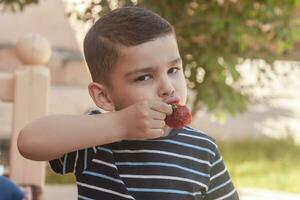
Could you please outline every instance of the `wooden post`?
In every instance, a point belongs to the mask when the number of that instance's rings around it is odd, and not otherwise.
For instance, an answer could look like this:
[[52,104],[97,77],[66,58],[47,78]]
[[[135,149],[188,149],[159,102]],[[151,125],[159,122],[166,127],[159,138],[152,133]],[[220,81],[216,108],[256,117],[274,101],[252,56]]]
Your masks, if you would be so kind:
[[0,100],[8,102],[12,102],[14,97],[14,75],[10,73],[0,73]]
[[28,123],[39,117],[46,115],[48,111],[48,103],[50,87],[50,70],[44,66],[49,60],[51,53],[51,46],[47,39],[37,34],[27,34],[20,38],[20,39],[16,45],[16,53],[25,65],[24,65],[12,74],[0,73],[0,100],[4,101],[13,102],[13,116],[11,142],[9,160],[9,177],[17,183],[26,185],[29,184],[38,186],[43,189],[45,182],[45,162],[38,162],[29,160],[22,157],[18,151],[17,140],[20,130]]
[[22,69],[16,71],[15,76],[14,102],[13,107],[13,119],[11,143],[10,154],[10,168],[9,173],[11,179],[20,184],[33,184],[38,186],[43,187],[45,182],[45,163],[33,161],[23,158],[20,154],[17,147],[17,141],[18,135],[20,131],[26,124],[39,117],[47,114],[48,108],[48,100],[50,84],[50,73],[48,68],[44,67],[33,67],[27,66]]

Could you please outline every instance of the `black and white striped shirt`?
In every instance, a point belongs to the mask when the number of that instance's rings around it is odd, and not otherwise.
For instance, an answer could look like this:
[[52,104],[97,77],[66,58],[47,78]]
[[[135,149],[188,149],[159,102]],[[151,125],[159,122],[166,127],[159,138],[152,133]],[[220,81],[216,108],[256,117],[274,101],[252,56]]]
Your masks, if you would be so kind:
[[61,174],[74,173],[76,177],[78,190],[78,199],[87,200],[93,199],[110,200],[124,200],[128,199],[143,200],[204,200],[218,199],[235,200],[239,199],[215,142],[211,138],[195,129],[186,126],[181,129],[173,129],[168,136],[156,139],[133,141],[121,141],[110,144],[93,147],[65,154],[63,157],[50,161],[50,165],[54,171]]

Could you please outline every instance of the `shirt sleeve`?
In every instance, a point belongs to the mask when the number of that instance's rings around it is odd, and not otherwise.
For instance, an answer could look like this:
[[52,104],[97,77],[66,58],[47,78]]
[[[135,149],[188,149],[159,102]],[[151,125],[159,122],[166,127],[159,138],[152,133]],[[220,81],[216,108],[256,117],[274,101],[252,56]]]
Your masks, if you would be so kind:
[[87,168],[88,164],[96,152],[96,147],[91,147],[93,148],[88,148],[68,153],[64,154],[62,157],[52,160],[49,161],[50,166],[53,171],[59,174],[63,174],[72,173],[78,174],[80,173]]
[[[88,148],[67,153],[62,156],[62,157],[52,160],[49,161],[50,166],[53,171],[59,174],[75,173],[76,174],[80,173],[85,169],[87,168],[89,161],[93,156],[96,152],[96,147],[90,147],[92,148]],[[96,114],[100,114],[102,113],[98,110],[92,110],[87,114],[92,115]]]
[[238,194],[233,184],[225,165],[220,154],[220,153],[216,147],[215,154],[215,156],[213,157],[211,162],[212,166],[210,170],[210,182],[208,190],[204,198],[206,200],[239,200]]

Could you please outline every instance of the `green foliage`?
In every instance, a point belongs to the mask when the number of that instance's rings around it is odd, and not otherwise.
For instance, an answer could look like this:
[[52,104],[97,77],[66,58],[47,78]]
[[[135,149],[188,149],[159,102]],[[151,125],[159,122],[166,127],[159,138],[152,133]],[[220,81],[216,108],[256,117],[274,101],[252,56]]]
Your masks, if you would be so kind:
[[72,173],[70,173],[62,175],[54,173],[51,169],[49,165],[47,165],[46,172],[46,183],[49,184],[76,184],[76,179],[74,174]]
[[237,70],[236,66],[241,63],[247,58],[255,59],[256,58],[263,59],[272,64],[274,60],[291,48],[295,40],[296,32],[296,28],[293,24],[296,2],[292,0],[284,1],[259,0],[249,1],[243,0],[237,1],[233,1],[226,0],[222,1],[184,0],[179,1],[167,0],[155,4],[150,1],[142,0],[140,4],[155,11],[160,14],[172,23],[175,27],[181,53],[184,59],[186,75],[189,81],[189,87],[197,93],[196,98],[193,103],[195,109],[199,103],[204,102],[210,111],[214,111],[221,114],[226,111],[232,114],[245,110],[247,97],[243,95],[241,86],[239,82],[240,78],[240,74]]
[[[273,0],[255,0],[251,1],[243,0],[212,0],[208,1],[202,0],[165,0],[161,1],[153,0],[119,0],[115,1],[107,0],[94,0],[74,3],[74,7],[68,11],[69,16],[74,17],[81,21],[87,22],[88,21],[93,22],[111,9],[118,7],[136,5],[150,9],[158,13],[174,25],[176,32],[179,46],[184,63],[184,68],[188,83],[188,87],[195,92],[196,96],[193,100],[193,114],[205,104],[209,111],[213,111],[220,116],[224,116],[225,113],[234,114],[245,110],[248,98],[240,82],[240,73],[237,69],[237,65],[242,63],[246,58],[255,59],[262,59],[272,66],[275,59],[281,58],[286,55],[291,51],[296,39],[298,26],[296,26],[295,9],[299,2],[296,0],[287,0],[283,1]],[[85,4],[85,9],[83,12],[76,9],[76,4]],[[265,73],[263,67],[258,77]]]
[[290,138],[282,140],[267,139],[251,140],[247,140],[236,142],[223,142],[219,143],[219,148],[232,178],[235,184],[238,188],[266,188],[274,190],[287,192],[300,193],[300,182],[299,178],[300,174],[298,167],[300,164],[300,147]]
[[38,0],[0,0],[0,4],[4,5],[3,10],[8,9],[14,11],[23,11],[25,7],[31,4],[36,4],[40,1]]

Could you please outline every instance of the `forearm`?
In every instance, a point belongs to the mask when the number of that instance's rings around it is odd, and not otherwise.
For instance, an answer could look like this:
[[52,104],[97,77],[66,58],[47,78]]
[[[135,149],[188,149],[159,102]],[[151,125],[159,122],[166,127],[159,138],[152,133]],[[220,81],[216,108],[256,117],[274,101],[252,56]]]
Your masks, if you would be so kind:
[[122,128],[117,120],[117,117],[115,113],[105,113],[107,114],[93,115],[57,115],[45,117],[36,120],[24,127],[21,131],[18,140],[18,147],[21,154],[28,159],[37,160],[49,160],[57,158],[61,156],[65,153],[80,149],[97,145],[105,144],[121,140],[123,139],[123,132]]

